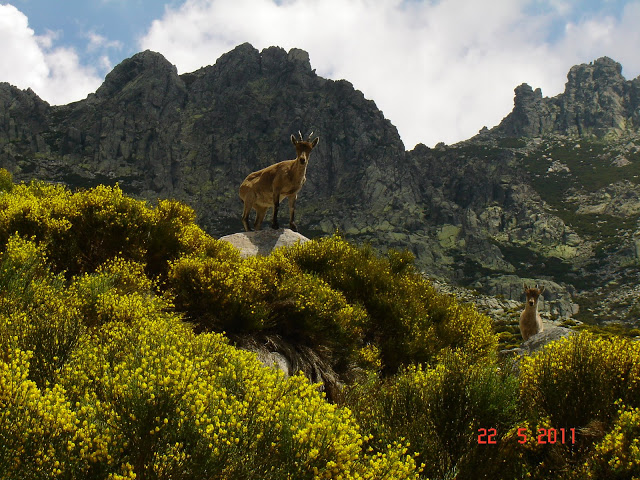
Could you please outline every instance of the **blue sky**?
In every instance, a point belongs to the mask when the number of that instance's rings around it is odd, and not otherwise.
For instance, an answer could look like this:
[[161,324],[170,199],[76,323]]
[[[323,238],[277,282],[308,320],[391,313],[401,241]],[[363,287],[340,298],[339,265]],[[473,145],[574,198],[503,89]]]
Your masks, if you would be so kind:
[[627,80],[640,75],[640,0],[491,0],[239,0],[173,0],[168,2],[145,0],[14,0],[0,3],[0,79],[22,88],[32,88],[40,97],[55,105],[83,99],[100,85],[106,75],[118,62],[144,49],[159,51],[183,73],[214,63],[221,54],[246,41],[260,49],[273,45],[306,49],[318,74],[332,79],[346,78],[378,105],[397,128],[408,149],[420,141],[430,146],[440,141],[453,143],[473,136],[480,128],[497,124],[512,108],[514,87],[524,82],[541,89],[546,97],[562,92],[569,67],[607,55],[621,63]]

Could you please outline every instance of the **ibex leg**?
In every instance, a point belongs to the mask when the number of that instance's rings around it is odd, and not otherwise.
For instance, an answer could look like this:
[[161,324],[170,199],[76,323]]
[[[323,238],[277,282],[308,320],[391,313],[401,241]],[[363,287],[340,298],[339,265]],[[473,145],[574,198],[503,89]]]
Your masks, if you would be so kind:
[[273,229],[279,229],[278,218],[277,220],[279,205],[279,192],[278,194],[274,193],[273,198],[273,216],[272,225],[271,225]]
[[295,213],[295,208],[297,197],[297,195],[292,195],[288,197],[289,202],[290,218],[290,228],[295,232],[297,232],[297,226],[294,221]]
[[248,202],[245,202],[242,217],[243,226],[247,232],[251,230],[248,222],[248,218],[252,207],[251,206]]
[[256,218],[254,226],[255,231],[256,230],[261,230],[261,226],[265,216],[268,208],[266,207],[256,207]]

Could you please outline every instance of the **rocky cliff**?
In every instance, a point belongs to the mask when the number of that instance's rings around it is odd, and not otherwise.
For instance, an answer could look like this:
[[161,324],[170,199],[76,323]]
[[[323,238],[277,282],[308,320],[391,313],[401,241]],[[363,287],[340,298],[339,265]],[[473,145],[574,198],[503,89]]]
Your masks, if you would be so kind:
[[[0,83],[0,165],[11,171],[17,180],[45,179],[79,187],[118,182],[126,192],[142,198],[174,197],[195,207],[201,224],[217,237],[241,230],[241,205],[236,190],[247,173],[295,155],[288,136],[299,131],[320,135],[297,206],[301,232],[310,237],[339,231],[352,240],[370,242],[378,248],[409,248],[426,274],[515,302],[521,300],[521,279],[548,284],[544,309],[549,318],[577,316],[608,320],[623,317],[632,323],[640,317],[640,307],[636,307],[640,248],[639,207],[640,144],[638,140],[640,79],[628,81],[621,76],[621,66],[606,57],[571,69],[564,94],[549,99],[527,85],[517,86],[513,111],[497,126],[457,145],[405,150],[397,131],[376,106],[346,80],[334,81],[317,76],[305,51],[272,47],[260,52],[247,43],[221,56],[215,64],[181,76],[163,56],[148,50],[122,62],[107,76],[102,87],[82,101],[56,108],[39,99],[35,93]],[[598,308],[600,300],[610,298],[615,290],[619,307]]]
[[601,137],[608,135],[618,135],[630,130],[637,130],[640,125],[640,77],[628,82],[622,75],[622,65],[607,57],[602,57],[589,64],[575,66],[570,69],[564,93],[552,98],[543,98],[540,89],[533,90],[529,85],[523,84],[515,89],[515,105],[513,110],[493,131],[516,137],[533,137],[550,134],[577,135],[581,136],[591,134]]

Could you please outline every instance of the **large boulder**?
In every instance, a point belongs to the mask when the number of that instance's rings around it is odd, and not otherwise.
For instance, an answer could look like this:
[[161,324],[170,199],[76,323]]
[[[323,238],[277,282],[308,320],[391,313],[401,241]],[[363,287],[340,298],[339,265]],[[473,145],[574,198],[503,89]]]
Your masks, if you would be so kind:
[[526,355],[531,355],[541,350],[547,345],[553,342],[572,335],[576,332],[568,328],[555,326],[551,327],[545,326],[544,330],[532,336],[519,347],[501,351],[500,356],[504,358],[514,358],[512,366],[514,372],[518,372],[521,359]]
[[550,327],[532,336],[521,345],[521,349],[527,354],[531,354],[542,349],[547,345],[553,342],[569,336],[575,332],[570,329],[565,327]]
[[285,246],[290,246],[299,242],[304,243],[310,239],[292,230],[285,228],[276,230],[268,228],[264,230],[237,233],[221,237],[220,240],[226,241],[230,243],[240,251],[243,258],[258,255],[265,256],[270,254],[274,249]]

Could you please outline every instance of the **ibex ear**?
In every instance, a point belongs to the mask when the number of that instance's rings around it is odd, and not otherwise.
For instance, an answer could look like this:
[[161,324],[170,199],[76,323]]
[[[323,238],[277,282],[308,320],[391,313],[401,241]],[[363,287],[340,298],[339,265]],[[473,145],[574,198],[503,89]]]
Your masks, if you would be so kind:
[[528,288],[527,285],[523,283],[523,288],[525,292],[529,289]]
[[291,141],[293,144],[294,145],[298,144],[297,143],[297,141],[294,135],[292,133],[291,137]]
[[319,137],[316,137],[312,142],[311,145],[313,149],[316,145],[317,145],[319,141]]

